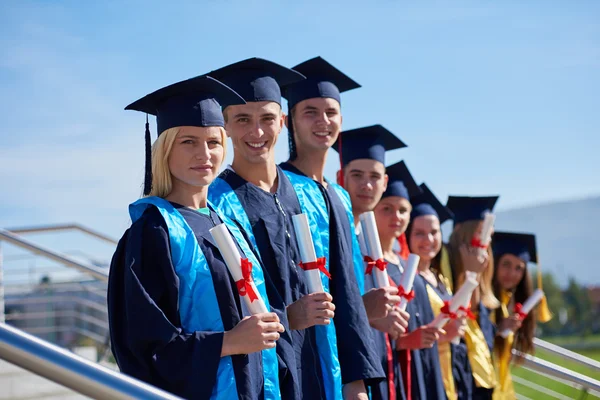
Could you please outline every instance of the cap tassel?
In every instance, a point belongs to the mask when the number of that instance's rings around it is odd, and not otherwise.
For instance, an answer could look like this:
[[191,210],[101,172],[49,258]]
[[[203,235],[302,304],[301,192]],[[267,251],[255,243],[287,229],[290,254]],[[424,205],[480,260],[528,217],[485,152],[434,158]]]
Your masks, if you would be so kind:
[[400,245],[400,251],[399,255],[403,260],[407,260],[410,254],[409,246],[408,245],[406,235],[407,234],[403,233],[401,235],[397,237],[398,244]]
[[440,268],[440,272],[444,277],[448,279],[448,285],[450,290],[454,290],[453,285],[453,277],[449,254],[447,249],[445,245],[442,245],[441,254]]
[[293,161],[298,157],[294,134],[292,115],[292,111],[288,109],[287,122],[288,122],[287,126],[288,134],[289,156],[289,161]]
[[342,150],[342,132],[340,132],[338,138],[338,150],[340,166],[340,170],[337,175],[337,182],[340,186],[344,187],[344,175],[343,171]]
[[151,161],[152,163],[151,144],[151,137],[149,127],[148,116],[146,113],[145,134],[145,168],[144,191],[143,190],[144,196],[148,196],[152,189],[152,168]]
[[[544,295],[541,300],[538,306],[537,313],[537,318],[539,322],[543,323],[547,322],[551,320],[553,316],[548,306],[546,296]],[[537,285],[539,289],[543,290],[543,282],[541,268],[540,264],[538,259],[537,268]]]

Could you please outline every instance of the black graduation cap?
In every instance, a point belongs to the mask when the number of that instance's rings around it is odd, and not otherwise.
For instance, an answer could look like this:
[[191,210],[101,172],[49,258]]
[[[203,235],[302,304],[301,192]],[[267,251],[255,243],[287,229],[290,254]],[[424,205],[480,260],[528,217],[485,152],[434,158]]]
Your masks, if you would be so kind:
[[295,105],[301,101],[312,98],[332,98],[336,100],[341,104],[341,98],[340,93],[361,87],[359,84],[350,78],[321,57],[317,56],[293,67],[294,70],[304,75],[308,79],[288,85],[283,88],[283,96],[288,100],[288,109],[291,110]]
[[483,220],[485,212],[492,212],[495,205],[499,197],[499,196],[476,197],[458,196],[449,196],[448,201],[446,206],[454,213],[454,223],[458,224],[459,223],[471,220]]
[[381,125],[374,125],[341,132],[333,148],[337,150],[340,155],[342,168],[352,161],[358,159],[371,159],[379,161],[385,165],[385,155],[386,151],[408,147],[399,138]]
[[411,198],[412,211],[411,214],[411,220],[420,216],[430,215],[434,215],[438,217],[440,224],[454,217],[452,211],[442,204],[424,182],[418,187],[421,189],[422,193]]
[[232,89],[215,79],[207,76],[199,76],[167,86],[145,96],[127,106],[124,110],[135,110],[156,116],[158,136],[167,129],[180,126],[197,126],[201,127],[214,126],[224,126],[224,122],[220,103],[241,104],[245,103],[244,99]]
[[511,254],[520,258],[525,262],[532,262],[537,263],[536,238],[534,234],[524,233],[500,232],[495,232],[492,239],[492,243],[494,254],[497,258],[505,254]]
[[[221,68],[206,74],[221,81],[232,88],[237,92],[248,102],[270,101],[281,104],[281,91],[280,86],[288,85],[301,80],[304,80],[304,76],[300,73],[276,63],[260,58],[250,58]],[[224,108],[237,103],[223,103]]]
[[382,198],[392,196],[401,197],[408,200],[422,192],[412,176],[404,161],[386,167],[386,173],[388,176],[388,183],[386,191],[383,193]]
[[[200,127],[217,126],[224,127],[224,122],[220,102],[225,102],[231,104],[245,104],[244,99],[226,85],[213,78],[205,76],[199,76],[164,87],[128,105],[124,110],[134,110],[157,116],[157,136],[168,129],[181,126],[195,126]],[[145,146],[146,158],[144,192],[145,196],[150,193],[152,180],[151,165],[151,140],[148,121],[146,116]]]

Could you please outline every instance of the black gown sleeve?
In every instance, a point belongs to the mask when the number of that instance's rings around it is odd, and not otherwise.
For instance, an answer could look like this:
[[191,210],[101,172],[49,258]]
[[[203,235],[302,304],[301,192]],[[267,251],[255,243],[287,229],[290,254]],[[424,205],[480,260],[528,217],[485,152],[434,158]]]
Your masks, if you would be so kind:
[[113,353],[122,372],[185,398],[209,398],[215,383],[221,355],[223,332],[183,332],[179,315],[179,281],[171,261],[169,237],[166,225],[157,210],[150,208],[125,234],[119,243],[111,264],[108,289],[108,310]]

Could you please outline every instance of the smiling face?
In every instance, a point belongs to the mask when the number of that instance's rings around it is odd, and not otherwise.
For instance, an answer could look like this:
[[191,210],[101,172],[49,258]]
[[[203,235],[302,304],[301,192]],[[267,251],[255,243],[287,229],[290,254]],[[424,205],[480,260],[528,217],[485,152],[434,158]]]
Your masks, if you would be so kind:
[[352,203],[353,210],[356,215],[373,210],[380,200],[382,195],[387,187],[388,176],[385,173],[385,167],[381,162],[370,159],[358,159],[350,162],[344,168],[344,186],[350,195]]
[[507,291],[511,291],[515,289],[521,281],[525,275],[527,265],[522,259],[512,254],[505,254],[500,257],[496,266],[496,279],[502,289]]
[[406,198],[395,196],[390,196],[388,197],[382,198],[375,208],[374,212],[377,224],[379,235],[386,238],[398,237],[404,233],[410,220],[410,215],[412,208],[410,203]]
[[417,217],[413,220],[408,240],[411,252],[418,255],[420,259],[427,262],[431,262],[439,252],[442,246],[442,237],[440,223],[439,219],[433,215],[426,215]]
[[227,135],[231,138],[234,150],[234,160],[243,160],[245,164],[260,164],[268,162],[274,162],[274,150],[277,139],[283,126],[284,120],[280,105],[274,102],[262,101],[264,102],[250,102],[246,104],[230,106],[225,109],[226,127]]
[[201,187],[209,185],[216,177],[224,157],[224,150],[223,143],[224,137],[222,129],[218,127],[192,127],[188,126],[180,128],[174,140],[168,156],[168,165],[171,176],[173,188],[184,187]]
[[301,101],[294,107],[292,120],[293,124],[296,146],[299,152],[326,151],[334,144],[341,131],[342,119],[340,105],[337,100],[330,98],[312,98]]

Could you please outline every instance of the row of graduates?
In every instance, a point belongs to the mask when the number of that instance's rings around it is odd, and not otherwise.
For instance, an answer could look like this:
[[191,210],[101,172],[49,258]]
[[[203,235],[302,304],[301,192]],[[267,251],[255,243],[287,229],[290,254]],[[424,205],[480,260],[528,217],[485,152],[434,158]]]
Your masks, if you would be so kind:
[[[519,350],[532,351],[533,317],[508,316],[509,302],[522,301],[529,291],[526,253],[535,258],[530,236],[495,234],[494,244],[503,246],[499,265],[496,283],[490,249],[486,258],[472,246],[471,239],[481,227],[482,212],[491,211],[497,198],[452,197],[444,207],[425,184],[417,185],[404,163],[385,168],[385,152],[406,146],[403,142],[380,125],[342,132],[341,93],[361,86],[319,56],[291,68],[254,57],[157,90],[125,108],[156,116],[158,137],[152,146],[149,125],[146,119],[146,172],[143,197],[128,206],[132,224],[120,240],[111,264],[108,291],[108,306],[112,351],[122,372],[188,399],[453,399],[488,398],[511,395],[509,368],[511,339],[495,339],[495,329],[522,332],[515,336]],[[466,271],[478,272],[481,281],[472,301],[472,318],[454,318],[442,330],[428,326],[463,280]],[[210,229],[224,223],[241,255],[243,279],[234,281]],[[374,210],[385,260],[365,260],[364,238],[358,223],[359,214]],[[304,213],[308,219],[318,261],[303,264],[292,217]],[[420,255],[419,274],[410,293],[399,285],[408,251]],[[274,147],[284,124],[289,130],[290,159],[281,165],[275,164]],[[328,149],[339,151],[341,167],[336,183],[323,176]],[[310,293],[305,270],[319,269],[324,292]],[[370,269],[386,267],[391,280],[389,286],[376,287]],[[442,245],[440,224],[454,218],[454,230],[447,246]],[[243,298],[263,300],[269,312],[252,314]],[[220,173],[228,136],[233,144],[233,162]],[[287,115],[282,112],[282,93],[288,103]],[[397,306],[402,299],[409,301],[405,312]]]

